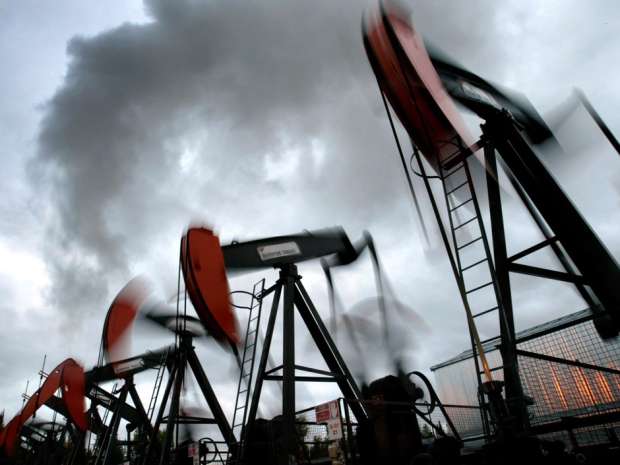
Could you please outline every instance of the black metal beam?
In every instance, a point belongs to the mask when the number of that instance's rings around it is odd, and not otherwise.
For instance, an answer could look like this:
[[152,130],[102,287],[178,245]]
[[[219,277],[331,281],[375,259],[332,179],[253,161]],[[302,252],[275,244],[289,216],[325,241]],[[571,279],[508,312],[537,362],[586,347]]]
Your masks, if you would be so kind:
[[[178,415],[175,420],[177,424],[213,424],[217,425],[217,421],[213,418],[198,417],[192,416],[182,415]],[[162,420],[166,421],[168,417],[167,416]]]
[[142,421],[134,426],[139,426],[143,428],[149,435],[152,431],[152,425],[151,425],[146,411],[136,390],[132,379],[129,379],[125,382],[129,384],[128,385],[129,394],[138,413],[142,417]]
[[[354,399],[362,399],[361,393],[354,379],[330,335],[301,281],[297,281],[297,291],[295,297],[295,304],[303,320],[328,367],[331,372],[336,374],[336,380],[342,393],[345,398]],[[362,421],[366,419],[367,415],[362,405],[358,403],[351,407],[358,421]]]
[[612,146],[616,152],[620,155],[620,143],[603,120],[598,113],[593,107],[582,91],[576,89],[577,96],[587,111],[593,119],[599,128],[603,133]]
[[177,365],[173,364],[171,370],[170,368],[169,377],[164,392],[156,420],[153,426],[153,428],[144,457],[142,464],[145,465],[149,465],[152,463],[151,458],[152,452],[157,441],[156,439],[155,439],[159,432],[160,426],[163,420],[166,406],[167,405],[169,396],[172,389],[177,371]]
[[[325,377],[303,376],[295,376],[293,381],[308,382],[336,382],[337,380],[333,377]],[[283,381],[285,377],[277,375],[268,375],[264,377],[265,380],[276,381]]]
[[335,377],[339,375],[338,374],[325,370],[318,369],[299,365],[295,365],[295,369],[298,370],[317,374],[321,374],[327,376]]
[[298,234],[274,237],[239,243],[233,243],[222,247],[225,264],[227,269],[245,269],[271,267],[279,267],[333,254],[337,254],[349,258],[351,262],[358,254],[351,242],[342,228],[332,228]]
[[[94,403],[112,411],[116,410],[120,400],[116,397],[99,386],[93,384],[91,387],[86,389],[86,396]],[[131,423],[139,423],[142,421],[142,417],[136,408],[123,401],[120,406],[120,413],[121,417]]]
[[92,405],[88,412],[89,419],[89,430],[95,433],[98,437],[102,437],[105,435],[106,427],[101,418],[97,409]]
[[620,375],[620,370],[615,369],[602,366],[585,363],[578,360],[570,360],[558,357],[523,350],[517,349],[517,355],[528,357],[571,366],[599,371],[616,375]]
[[495,149],[491,141],[484,145],[484,153],[486,169],[486,176],[493,244],[493,252],[494,266],[490,265],[490,272],[495,273],[495,277],[501,339],[500,350],[502,356],[507,408],[515,420],[515,426],[518,432],[526,430],[529,422],[519,372],[518,360],[515,351],[515,331],[509,269],[510,263],[507,254],[501,194],[499,183]]
[[[33,427],[29,424],[24,424],[20,433],[22,436],[28,440],[33,440],[38,443],[47,439],[47,435]],[[34,439],[34,436],[38,436],[40,439]]]
[[279,365],[277,366],[272,368],[264,372],[264,375],[270,375],[282,369],[283,367],[283,365]]
[[45,403],[46,406],[53,410],[61,415],[66,418],[70,418],[67,410],[62,399],[56,396],[51,396]]
[[173,389],[168,416],[166,420],[166,429],[164,433],[163,444],[160,456],[159,465],[164,465],[168,463],[170,447],[172,443],[173,434],[179,409],[181,389],[184,381],[185,368],[186,364],[186,355],[185,351],[181,350],[176,354],[176,360],[177,368],[175,376]]
[[264,290],[255,297],[259,299],[261,300],[263,299],[276,290],[277,284],[275,284],[270,287]]
[[294,306],[295,286],[295,281],[298,277],[296,265],[288,265],[281,270],[280,275],[284,281],[283,318],[283,349],[282,377],[282,396],[283,446],[282,452],[279,456],[279,462],[283,465],[288,465],[290,461],[289,457],[295,457],[297,448],[296,442],[295,417],[295,335],[294,320],[295,310]]
[[161,362],[162,357],[166,352],[173,356],[174,350],[169,347],[165,347],[155,351],[150,351],[140,355],[93,368],[85,372],[86,385],[93,385],[121,378],[128,378],[143,371],[159,366]]
[[619,410],[608,412],[595,414],[582,417],[565,417],[558,421],[534,426],[531,427],[531,433],[535,435],[539,435],[558,431],[569,430],[599,425],[612,424],[620,421],[620,412]]
[[547,238],[539,243],[532,246],[512,256],[508,257],[508,262],[514,262],[522,258],[535,252],[548,246],[553,243],[557,242],[557,237],[554,236]]
[[587,284],[584,277],[582,276],[571,273],[557,271],[518,263],[509,263],[508,266],[509,271],[517,273],[540,277],[549,279],[577,284]]
[[228,446],[231,453],[234,453],[236,441],[235,437],[218,400],[193,348],[191,345],[187,353],[187,358],[195,378],[207,403],[224,439]]
[[114,444],[116,440],[117,431],[120,423],[122,406],[127,404],[125,402],[128,392],[128,388],[126,383],[121,389],[120,394],[111,418],[110,423],[107,428],[103,439],[100,443],[99,451],[95,460],[95,465],[106,465],[110,457],[109,451],[114,448]]

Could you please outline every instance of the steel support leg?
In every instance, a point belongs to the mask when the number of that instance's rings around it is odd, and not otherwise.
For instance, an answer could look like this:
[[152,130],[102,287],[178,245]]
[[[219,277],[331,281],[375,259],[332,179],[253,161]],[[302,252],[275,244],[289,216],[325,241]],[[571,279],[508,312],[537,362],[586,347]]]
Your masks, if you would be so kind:
[[484,149],[485,161],[487,173],[486,177],[493,243],[493,254],[498,291],[499,307],[499,319],[501,339],[500,351],[502,355],[507,408],[514,419],[515,431],[524,431],[528,425],[528,417],[520,379],[516,352],[514,320],[506,246],[501,196],[499,185],[495,150],[491,143],[486,143]]
[[135,407],[139,414],[142,420],[142,424],[136,425],[141,429],[149,435],[152,431],[152,426],[150,423],[148,416],[133,382],[133,378],[126,380],[126,382],[130,384],[128,386],[129,394]]
[[120,413],[121,407],[125,402],[128,392],[128,387],[126,383],[122,389],[117,406],[112,416],[109,426],[106,431],[106,437],[102,443],[97,458],[95,462],[97,465],[101,464],[103,465],[107,464],[110,450],[114,445],[120,421]]
[[196,380],[216,422],[224,439],[229,447],[229,451],[233,453],[236,442],[232,429],[227,420],[215,393],[212,388],[193,348],[194,347],[188,347],[187,358]]
[[169,378],[163,395],[160,407],[150,438],[143,461],[143,465],[150,465],[151,463],[150,458],[154,445],[157,441],[156,439],[164,414],[167,402],[175,380],[178,367],[175,363],[172,367],[169,374]]
[[178,358],[176,362],[178,364],[175,377],[174,388],[169,408],[166,429],[164,439],[160,456],[159,465],[164,465],[168,463],[169,457],[169,451],[172,443],[173,433],[178,415],[181,390],[184,379],[186,359],[186,352],[181,349],[177,355]]
[[[296,306],[323,358],[332,373],[336,374],[337,378],[336,381],[343,395],[349,400],[361,399],[362,395],[354,379],[331,337],[302,283],[298,280],[297,287],[299,292],[296,296]],[[351,408],[358,422],[366,418],[366,413],[362,404],[354,401],[351,404]]]
[[295,460],[297,449],[297,441],[295,431],[295,341],[294,317],[295,313],[294,303],[295,291],[295,282],[297,278],[297,269],[295,265],[289,265],[280,272],[281,279],[284,281],[283,320],[283,374],[282,417],[283,421],[282,428],[282,447],[278,455],[280,465],[288,465]]

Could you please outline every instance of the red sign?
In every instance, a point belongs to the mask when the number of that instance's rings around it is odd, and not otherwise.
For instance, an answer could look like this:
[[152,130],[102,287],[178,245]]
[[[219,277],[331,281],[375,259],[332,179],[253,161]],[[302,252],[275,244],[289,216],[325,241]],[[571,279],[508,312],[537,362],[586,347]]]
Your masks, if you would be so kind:
[[334,400],[324,404],[319,405],[315,407],[316,423],[327,423],[328,429],[328,438],[331,440],[341,439],[342,435],[342,429],[340,417],[340,411],[338,401]]
[[327,402],[329,403],[322,404],[315,407],[316,422],[319,423],[323,423],[327,422],[330,418],[330,403],[332,402]]

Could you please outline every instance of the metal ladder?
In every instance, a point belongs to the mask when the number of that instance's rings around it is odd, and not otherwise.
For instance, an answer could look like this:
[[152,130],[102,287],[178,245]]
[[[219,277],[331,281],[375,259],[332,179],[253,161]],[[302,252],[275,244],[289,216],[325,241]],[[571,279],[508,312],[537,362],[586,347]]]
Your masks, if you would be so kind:
[[[476,319],[493,312],[498,312],[498,323],[501,324],[499,290],[488,240],[466,157],[460,160],[451,168],[445,167],[458,158],[463,153],[460,148],[439,164],[439,176],[441,180],[445,199],[457,268],[463,291],[463,300],[470,310],[474,324]],[[469,272],[480,269],[485,266],[488,273],[482,284],[478,284],[468,288],[466,279]],[[491,302],[490,306],[477,309],[473,309],[470,303],[471,297],[486,292]],[[478,384],[482,383],[481,375],[485,373],[479,367],[479,354],[472,337],[472,351],[476,369]],[[463,260],[464,251],[478,251],[476,259],[465,264]],[[460,211],[465,211],[468,207],[473,207],[473,215],[465,219],[458,220],[457,216]],[[460,230],[471,232],[472,237],[460,244],[457,238]],[[481,346],[497,338],[499,334],[481,341]],[[502,370],[503,366],[490,367],[490,371]],[[457,194],[462,197],[457,200]],[[484,427],[487,422],[483,420]]]
[[[103,463],[105,463],[105,459],[107,455],[107,447],[110,441],[110,438],[108,438],[108,428],[111,428],[113,426],[106,423],[110,414],[111,409],[109,405],[105,409],[103,417],[101,421],[105,428],[102,436],[97,438],[97,440],[93,449],[94,464],[98,464],[103,457]],[[116,390],[119,383],[115,382],[112,387],[111,392],[114,394]]]
[[152,393],[147,411],[147,417],[152,424],[152,419],[155,409],[162,382],[166,368],[166,363],[165,363],[169,353],[169,351],[165,351],[162,355]]
[[245,342],[240,365],[240,374],[232,424],[233,434],[237,430],[236,436],[238,439],[237,458],[242,457],[243,439],[243,430],[247,417],[247,407],[249,399],[257,345],[262,307],[262,295],[264,291],[265,278],[253,285],[251,301],[249,307],[244,307],[249,310],[248,321],[246,329]]
[[[104,415],[102,419],[102,423],[107,426],[106,423],[108,417],[110,413],[110,408],[105,408],[105,410]],[[117,388],[119,383],[117,382],[115,382],[112,387],[112,388],[111,392],[114,393],[115,392]]]

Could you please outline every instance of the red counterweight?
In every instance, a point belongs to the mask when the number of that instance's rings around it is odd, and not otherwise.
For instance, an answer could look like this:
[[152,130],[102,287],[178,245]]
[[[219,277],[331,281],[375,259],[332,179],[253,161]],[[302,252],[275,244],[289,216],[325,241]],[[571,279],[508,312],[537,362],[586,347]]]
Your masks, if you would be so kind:
[[230,302],[230,294],[223,254],[218,237],[211,230],[204,228],[190,228],[182,239],[181,244],[181,261],[184,278],[190,299],[201,321],[209,333],[217,340],[221,342],[228,342],[233,345],[237,345],[240,341],[238,324]]
[[436,171],[438,162],[442,162],[458,153],[460,149],[472,147],[473,141],[452,99],[446,92],[425,48],[422,39],[404,13],[394,6],[384,3],[375,13],[367,16],[364,25],[364,43],[368,57],[381,88],[411,138]]

